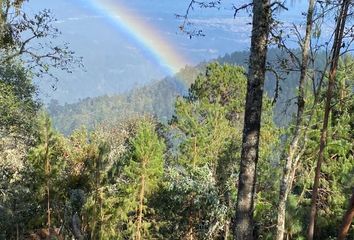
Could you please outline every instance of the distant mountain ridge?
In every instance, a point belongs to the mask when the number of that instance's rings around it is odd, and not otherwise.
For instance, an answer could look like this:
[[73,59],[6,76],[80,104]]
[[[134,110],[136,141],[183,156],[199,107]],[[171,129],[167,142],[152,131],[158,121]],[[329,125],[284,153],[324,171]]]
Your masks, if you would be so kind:
[[[152,82],[144,86],[132,90],[123,94],[111,95],[107,95],[91,98],[90,97],[80,100],[76,103],[60,105],[58,101],[52,99],[46,108],[53,119],[54,125],[61,133],[68,134],[81,126],[91,129],[98,124],[109,120],[109,122],[119,121],[133,116],[145,114],[153,115],[162,121],[166,121],[172,116],[174,103],[176,98],[183,95],[187,92],[190,82],[201,72],[200,68],[191,68],[187,67],[184,71],[173,77],[167,77],[161,80]],[[190,74],[190,77],[182,77],[188,81],[180,80],[182,75]]]
[[[164,122],[168,121],[173,115],[175,101],[178,96],[182,96],[186,94],[190,85],[194,82],[198,74],[203,73],[208,62],[204,62],[194,67],[186,67],[174,76],[165,78],[134,89],[125,94],[111,95],[107,95],[91,98],[86,98],[71,104],[59,105],[58,101],[52,100],[48,105],[47,109],[53,119],[54,126],[64,134],[68,134],[79,127],[84,126],[90,130],[100,123],[120,121],[127,118],[139,115],[148,114],[156,116],[158,119]],[[241,52],[235,52],[224,56],[214,60],[222,64],[227,63],[247,67],[247,62],[249,53],[245,51]],[[283,92],[281,95],[289,97],[294,93],[295,86],[294,81],[286,81],[286,85],[282,86]],[[275,82],[275,78],[268,74],[268,79],[265,84],[265,89],[270,96],[274,94]],[[273,59],[278,50],[272,50],[270,55]],[[276,112],[280,112],[282,104],[277,104]]]

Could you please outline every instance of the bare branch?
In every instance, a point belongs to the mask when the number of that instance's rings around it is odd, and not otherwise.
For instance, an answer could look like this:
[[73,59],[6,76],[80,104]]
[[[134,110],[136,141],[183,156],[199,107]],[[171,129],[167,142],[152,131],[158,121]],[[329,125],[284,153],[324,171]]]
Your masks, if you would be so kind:
[[7,44],[2,44],[0,51],[1,61],[0,59],[0,64],[3,64],[12,60],[15,58],[20,58],[28,68],[37,76],[49,75],[51,77],[55,78],[50,72],[52,68],[55,68],[66,71],[70,73],[76,67],[83,67],[81,58],[74,57],[74,52],[69,49],[68,44],[61,45],[56,45],[51,41],[60,35],[60,31],[53,25],[56,21],[50,10],[43,10],[33,16],[29,16],[24,12],[19,9],[16,9],[16,16],[8,13],[6,26],[7,26],[6,32],[1,31],[1,38],[5,33],[8,37]]
[[247,12],[251,10],[249,9],[253,6],[253,2],[249,3],[248,3],[241,5],[243,6],[237,7],[234,5],[233,4],[234,13],[234,17],[235,19],[239,11],[246,10]]
[[186,34],[191,38],[197,36],[205,36],[202,30],[200,29],[188,29],[194,24],[189,20],[190,12],[194,10],[195,6],[199,7],[200,8],[219,8],[220,4],[221,4],[221,0],[209,1],[210,2],[205,1],[201,1],[191,0],[189,3],[187,8],[185,14],[181,15],[179,14],[175,14],[176,18],[180,19],[184,19],[182,23],[179,27],[180,31]]

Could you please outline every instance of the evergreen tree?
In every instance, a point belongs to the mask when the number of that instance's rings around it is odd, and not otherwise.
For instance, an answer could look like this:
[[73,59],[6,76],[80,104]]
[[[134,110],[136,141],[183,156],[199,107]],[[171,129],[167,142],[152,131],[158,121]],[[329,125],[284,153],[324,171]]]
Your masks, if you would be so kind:
[[[193,238],[210,239],[223,236],[226,240],[231,236],[229,228],[235,200],[236,191],[234,183],[237,170],[237,162],[233,162],[232,159],[239,159],[240,155],[234,155],[241,146],[242,113],[244,105],[244,98],[246,90],[246,79],[242,67],[214,63],[207,66],[205,74],[199,75],[189,91],[189,95],[176,101],[175,114],[171,122],[170,137],[172,143],[166,175],[166,188],[161,201],[168,203],[162,208],[167,211],[171,209],[171,219],[166,219],[167,222],[178,219],[178,226],[174,222],[170,226],[166,225],[166,232],[172,232],[175,238]],[[273,123],[270,103],[269,99],[265,98],[264,130],[261,136],[261,145],[262,173],[266,174],[271,171],[271,167],[267,167],[266,158],[273,155],[272,152],[278,141],[273,139],[278,133]],[[273,179],[270,180],[262,177],[259,185],[272,185],[267,188],[271,190],[274,185]],[[262,218],[265,214],[265,210],[257,211],[257,217]],[[263,200],[267,201],[272,198],[271,193],[270,198],[264,196]]]
[[38,223],[43,225],[39,227],[44,227],[44,224],[48,229],[47,231],[49,235],[53,228],[59,224],[61,217],[56,210],[58,206],[61,206],[63,194],[62,190],[60,187],[63,171],[66,163],[63,160],[63,141],[60,135],[53,130],[49,116],[46,113],[42,112],[39,117],[39,126],[37,139],[35,147],[31,149],[28,157],[33,167],[35,183],[34,190],[36,193],[36,197],[42,204],[41,208],[46,209],[45,219],[46,224]]
[[[352,57],[346,56],[340,60],[335,88],[337,90],[332,100],[328,131],[327,147],[324,154],[325,161],[321,171],[321,179],[319,183],[320,189],[318,197],[318,213],[315,234],[316,238],[321,239],[335,238],[337,236],[339,227],[348,204],[348,200],[352,190],[354,172],[353,147],[353,117],[351,113],[353,110],[353,73],[352,69],[353,63]],[[296,238],[306,235],[306,220],[308,216],[309,205],[311,196],[308,192],[310,192],[313,182],[315,163],[314,159],[318,158],[318,142],[320,138],[320,130],[323,123],[323,110],[320,105],[324,102],[325,94],[323,88],[320,95],[320,102],[315,107],[314,113],[306,136],[307,145],[301,158],[293,190],[290,195],[287,212],[287,221],[285,229],[285,236]],[[306,108],[305,113],[306,117],[314,110]],[[309,95],[307,101],[312,104],[314,96]],[[353,233],[349,231],[349,240]]]
[[124,184],[122,184],[120,193],[121,203],[120,209],[122,212],[122,219],[124,222],[125,227],[123,236],[139,240],[150,238],[150,230],[152,223],[148,221],[147,216],[152,213],[147,204],[149,198],[158,188],[163,172],[163,156],[165,149],[165,145],[156,132],[156,125],[150,121],[144,120],[138,124],[135,136],[129,142],[130,149],[126,156],[127,160],[127,164],[124,168],[123,173]]

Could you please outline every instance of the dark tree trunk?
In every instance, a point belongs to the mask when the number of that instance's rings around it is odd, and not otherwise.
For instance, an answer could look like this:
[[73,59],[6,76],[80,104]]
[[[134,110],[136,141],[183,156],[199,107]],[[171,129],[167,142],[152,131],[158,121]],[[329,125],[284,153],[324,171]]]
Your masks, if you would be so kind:
[[335,81],[338,62],[340,55],[340,51],[342,44],[344,32],[348,11],[351,0],[343,0],[341,4],[340,11],[337,17],[336,24],[334,40],[332,50],[331,64],[329,72],[329,79],[327,92],[325,104],[324,109],[324,119],[322,128],[321,133],[320,142],[320,146],[316,168],[312,194],[310,215],[307,236],[307,240],[312,240],[314,236],[315,223],[317,212],[317,203],[319,183],[320,179],[321,167],[323,161],[324,155],[324,150],[326,145],[327,137],[328,124],[333,93],[335,86]]
[[78,213],[75,213],[72,217],[71,222],[72,232],[76,240],[83,240],[84,238],[84,237],[81,231],[81,226],[80,217],[79,219]]
[[241,240],[246,240],[253,239],[253,211],[255,190],[256,178],[256,170],[258,158],[259,142],[260,129],[263,91],[265,76],[268,39],[270,28],[271,15],[270,0],[253,0],[253,17],[250,56],[245,111],[243,137],[240,169],[238,185],[238,192],[236,208],[236,213],[234,226],[235,232],[235,239]]
[[353,187],[353,191],[349,204],[348,209],[345,214],[343,218],[343,221],[339,232],[338,239],[339,240],[344,240],[346,236],[347,235],[352,222],[354,217],[354,189]]

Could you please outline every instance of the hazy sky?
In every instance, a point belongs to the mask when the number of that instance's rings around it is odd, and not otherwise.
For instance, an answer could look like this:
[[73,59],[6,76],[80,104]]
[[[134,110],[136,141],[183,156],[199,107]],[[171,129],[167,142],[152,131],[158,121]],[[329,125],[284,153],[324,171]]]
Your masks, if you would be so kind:
[[[77,71],[72,74],[59,73],[60,80],[57,86],[57,91],[53,92],[48,89],[47,81],[41,81],[42,92],[50,95],[44,99],[55,98],[63,102],[72,102],[84,97],[124,92],[138,85],[144,84],[154,79],[159,79],[167,74],[166,69],[153,59],[149,51],[126,30],[113,23],[111,19],[103,12],[98,10],[92,3],[101,0],[30,0],[25,7],[27,11],[34,13],[43,8],[51,9],[58,20],[57,27],[63,32],[58,42],[69,42],[72,48],[78,55],[83,57],[86,71]],[[202,61],[212,59],[234,51],[247,50],[249,46],[250,27],[249,23],[251,19],[246,12],[233,19],[233,2],[242,3],[241,1],[224,0],[219,9],[196,9],[190,13],[191,21],[195,24],[195,28],[203,30],[205,36],[190,39],[187,35],[180,33],[178,27],[182,20],[176,19],[175,14],[184,14],[189,0],[110,0],[115,3],[133,11],[138,20],[153,27],[174,48],[177,53],[185,58],[188,64],[196,64]],[[306,8],[307,1],[293,1],[288,11],[280,13],[281,18],[286,18],[288,22],[295,22],[301,20],[301,11]]]

